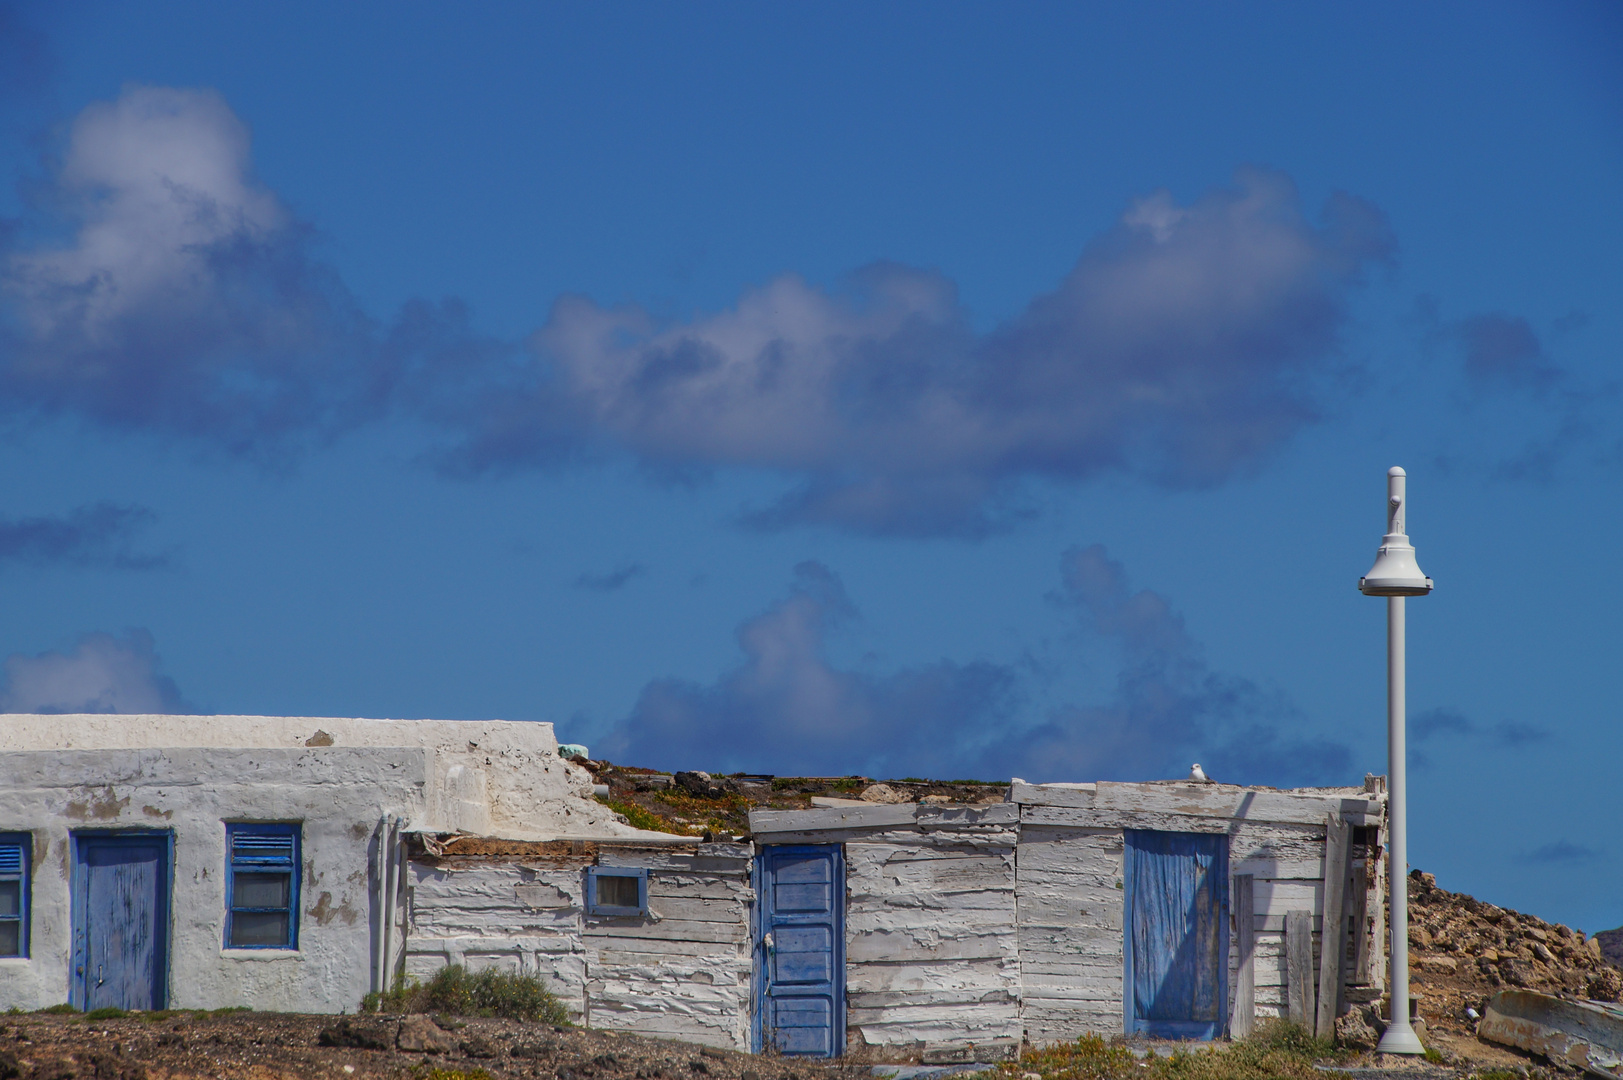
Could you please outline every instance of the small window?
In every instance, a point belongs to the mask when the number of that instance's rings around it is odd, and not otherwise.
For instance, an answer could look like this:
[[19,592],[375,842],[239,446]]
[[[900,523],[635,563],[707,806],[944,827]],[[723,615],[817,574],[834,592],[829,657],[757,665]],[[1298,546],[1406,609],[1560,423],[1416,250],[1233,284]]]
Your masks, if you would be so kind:
[[28,885],[31,839],[27,834],[0,834],[0,957],[26,957],[28,953],[28,909],[29,889]]
[[296,824],[227,824],[228,862],[226,947],[247,949],[268,948],[297,949],[298,880],[300,827]]
[[586,871],[586,914],[601,916],[639,916],[648,914],[647,887],[647,869],[592,867]]

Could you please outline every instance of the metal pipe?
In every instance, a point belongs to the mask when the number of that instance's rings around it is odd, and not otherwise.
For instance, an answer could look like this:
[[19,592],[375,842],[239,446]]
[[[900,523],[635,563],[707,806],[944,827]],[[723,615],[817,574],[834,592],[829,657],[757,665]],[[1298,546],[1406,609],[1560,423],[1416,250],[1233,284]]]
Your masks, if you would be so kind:
[[396,817],[388,820],[384,834],[386,844],[385,865],[386,894],[383,916],[383,966],[379,974],[385,991],[389,988],[389,978],[392,956],[392,944],[395,910],[395,900],[399,882],[397,867],[397,850],[400,819]]

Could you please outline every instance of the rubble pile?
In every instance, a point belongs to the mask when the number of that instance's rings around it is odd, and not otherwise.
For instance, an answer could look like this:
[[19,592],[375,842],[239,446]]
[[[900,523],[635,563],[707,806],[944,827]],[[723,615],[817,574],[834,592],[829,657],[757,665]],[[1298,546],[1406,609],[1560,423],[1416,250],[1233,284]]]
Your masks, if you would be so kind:
[[1414,871],[1409,875],[1411,982],[1429,1027],[1469,1034],[1475,1027],[1467,1009],[1483,1014],[1487,1000],[1500,988],[1522,988],[1570,998],[1617,1002],[1623,995],[1623,972],[1606,960],[1597,937],[1437,887],[1433,874]]

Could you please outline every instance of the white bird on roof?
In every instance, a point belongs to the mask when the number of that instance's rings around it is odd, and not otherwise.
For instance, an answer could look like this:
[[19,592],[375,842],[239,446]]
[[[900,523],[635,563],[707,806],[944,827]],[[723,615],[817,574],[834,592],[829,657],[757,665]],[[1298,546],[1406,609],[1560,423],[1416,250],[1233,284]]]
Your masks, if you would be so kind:
[[1188,779],[1193,782],[1206,783],[1213,783],[1203,770],[1199,763],[1194,763],[1191,768],[1191,771]]

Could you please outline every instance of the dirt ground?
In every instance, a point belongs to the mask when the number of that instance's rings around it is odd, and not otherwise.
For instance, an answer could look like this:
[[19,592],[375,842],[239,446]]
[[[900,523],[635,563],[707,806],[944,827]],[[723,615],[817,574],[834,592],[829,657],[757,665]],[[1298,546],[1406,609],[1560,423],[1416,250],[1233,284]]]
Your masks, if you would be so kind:
[[826,1066],[801,1060],[755,1056],[669,1041],[500,1020],[362,1016],[344,1017],[236,1012],[219,1014],[151,1013],[97,1021],[80,1016],[32,1014],[0,1017],[0,1080],[307,1080],[465,1080],[539,1078],[562,1080],[843,1080],[872,1079],[866,1067]]

